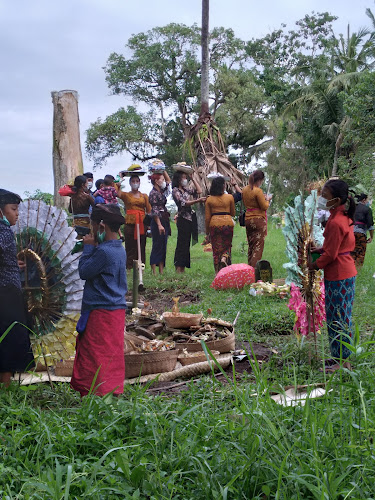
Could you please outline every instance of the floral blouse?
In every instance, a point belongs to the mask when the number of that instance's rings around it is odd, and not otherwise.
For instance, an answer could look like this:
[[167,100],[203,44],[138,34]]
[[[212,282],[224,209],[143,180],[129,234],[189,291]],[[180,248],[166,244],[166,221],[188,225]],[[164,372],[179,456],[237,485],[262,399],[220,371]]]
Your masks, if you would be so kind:
[[165,219],[167,213],[168,213],[166,209],[167,197],[170,193],[170,187],[168,183],[166,187],[163,191],[158,191],[154,186],[149,195],[149,202],[151,206],[151,216],[157,216],[160,218],[164,216]]
[[186,205],[186,202],[191,200],[192,195],[195,199],[197,194],[195,190],[185,188],[181,188],[175,187],[172,191],[172,195],[175,202],[178,208],[178,216],[190,221],[192,220],[192,209],[191,205]]

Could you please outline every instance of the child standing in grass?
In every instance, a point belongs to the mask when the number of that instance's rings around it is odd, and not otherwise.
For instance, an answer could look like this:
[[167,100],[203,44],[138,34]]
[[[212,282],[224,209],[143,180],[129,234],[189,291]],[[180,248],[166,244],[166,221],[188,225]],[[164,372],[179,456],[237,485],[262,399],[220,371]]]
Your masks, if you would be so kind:
[[355,202],[349,195],[348,186],[343,180],[330,180],[324,186],[321,195],[318,200],[318,208],[330,211],[330,216],[327,222],[324,233],[325,240],[323,246],[320,250],[322,254],[315,262],[310,264],[311,269],[323,269],[325,281],[325,303],[328,333],[332,358],[332,370],[338,369],[340,359],[346,360],[352,352],[341,341],[351,344],[352,330],[352,311],[355,289],[355,278],[357,273],[351,253],[355,246],[355,240],[353,228],[353,219],[355,211]]
[[[11,227],[15,225],[18,219],[18,210],[21,199],[18,195],[0,188],[0,383],[8,388],[13,373],[26,371],[34,366],[34,358],[31,348],[28,330],[23,326],[28,321],[21,287],[20,268],[24,267],[24,261],[18,261],[15,239]],[[6,335],[5,331],[15,322],[23,323],[14,325]]]
[[81,317],[77,325],[78,336],[76,346],[76,355],[71,382],[71,386],[83,396],[87,395],[91,388],[96,395],[104,395],[111,392],[115,394],[122,394],[125,376],[124,346],[125,310],[126,306],[125,295],[127,291],[126,264],[126,254],[121,241],[118,237],[118,229],[124,222],[119,206],[101,204],[94,207],[91,216],[92,234],[83,237],[84,247],[79,263],[79,272],[81,279],[86,280],[82,303]]

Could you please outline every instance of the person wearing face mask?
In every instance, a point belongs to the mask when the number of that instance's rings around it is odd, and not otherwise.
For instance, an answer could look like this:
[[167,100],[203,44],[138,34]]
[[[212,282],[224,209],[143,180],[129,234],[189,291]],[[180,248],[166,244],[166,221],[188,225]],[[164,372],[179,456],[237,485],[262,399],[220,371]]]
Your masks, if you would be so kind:
[[71,386],[83,396],[87,395],[91,390],[97,395],[101,396],[109,393],[118,394],[122,393],[125,376],[124,351],[124,336],[127,283],[126,270],[126,253],[121,242],[118,238],[118,231],[121,225],[125,222],[118,205],[110,204],[100,204],[93,208],[91,216],[92,234],[85,236],[83,240],[84,246],[78,267],[80,278],[85,281],[80,318],[76,328],[79,334],[76,341],[76,354],[71,382]]
[[151,208],[148,197],[147,195],[139,191],[140,183],[140,177],[137,175],[132,175],[129,180],[131,191],[129,192],[122,191],[123,183],[117,183],[117,195],[124,203],[126,211],[124,232],[125,240],[125,245],[127,256],[127,269],[133,269],[133,260],[138,260],[137,235],[137,231],[136,224],[138,224],[140,237],[141,257],[142,263],[145,264],[146,232],[144,224],[145,215],[151,213]]
[[162,274],[165,266],[166,258],[168,236],[171,234],[170,226],[169,213],[166,208],[167,197],[170,193],[170,179],[168,174],[164,169],[164,173],[154,173],[149,177],[153,186],[153,187],[149,195],[149,200],[151,207],[151,215],[152,219],[150,227],[152,236],[152,248],[150,258],[150,263],[153,274],[156,275],[156,266],[159,266],[159,273]]
[[[372,242],[374,233],[374,227],[372,211],[368,202],[368,195],[364,193],[357,196],[358,203],[356,207],[354,218],[354,224],[355,246],[354,252],[352,254],[357,270],[361,269],[364,263],[367,245]],[[370,237],[367,239],[367,231],[369,231]]]
[[[27,325],[27,314],[21,286],[20,271],[25,268],[25,262],[17,260],[17,249],[14,234],[11,227],[17,223],[19,205],[22,200],[19,195],[0,188],[0,338],[5,335],[0,342],[0,383],[8,388],[13,372],[24,372],[35,366],[28,331],[23,325]],[[21,323],[14,325],[6,335],[6,330],[15,322]]]
[[93,181],[93,174],[91,172],[87,172],[83,174],[87,179],[87,187],[88,191],[91,195],[93,194],[92,189],[94,184]]
[[177,220],[177,242],[174,259],[174,263],[177,273],[184,273],[185,267],[190,268],[190,240],[194,246],[198,241],[198,228],[196,215],[191,208],[196,203],[205,202],[206,198],[202,197],[196,198],[203,193],[197,182],[193,178],[194,189],[188,188],[188,179],[187,174],[181,171],[176,171],[172,180],[172,195],[178,209]]
[[[323,247],[317,251],[321,254],[315,262],[310,262],[309,266],[310,270],[324,270],[326,320],[332,358],[327,362],[329,371],[333,371],[340,368],[340,360],[345,360],[350,356],[350,351],[340,340],[351,344],[352,330],[352,311],[355,289],[355,279],[357,272],[351,253],[355,246],[355,240],[352,222],[354,217],[355,209],[355,202],[349,194],[348,186],[343,180],[330,180],[324,185],[321,195],[318,199],[318,208],[330,211],[330,216],[325,227]],[[312,248],[312,253],[318,249]],[[350,367],[349,362],[345,366]]]

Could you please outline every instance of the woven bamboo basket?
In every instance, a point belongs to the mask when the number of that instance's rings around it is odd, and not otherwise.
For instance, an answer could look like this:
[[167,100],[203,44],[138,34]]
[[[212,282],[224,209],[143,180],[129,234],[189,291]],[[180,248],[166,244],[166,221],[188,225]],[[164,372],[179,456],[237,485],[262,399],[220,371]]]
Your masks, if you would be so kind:
[[173,370],[177,362],[177,358],[179,354],[179,350],[171,350],[167,351],[158,351],[146,353],[132,354],[125,354],[125,378],[132,378],[150,374],[167,372]]
[[[196,363],[208,361],[205,353],[203,352],[198,354],[195,352],[188,355],[181,355],[178,357],[178,361],[184,366],[189,365]],[[216,358],[220,353],[219,351],[211,351],[212,355]],[[211,360],[211,357],[208,358]],[[195,354],[197,355],[192,355]]]
[[[235,335],[233,331],[232,333],[225,338],[216,341],[206,342],[207,347],[212,351],[218,351],[221,353],[226,353],[231,351],[235,349]],[[181,350],[185,349],[189,352],[194,352],[203,351],[202,344],[199,342],[189,343],[176,343],[176,348]]]
[[55,374],[56,376],[67,377],[71,377],[73,373],[73,371],[74,359],[69,359],[67,360],[63,360],[56,363],[55,368]]
[[169,328],[188,328],[191,326],[199,326],[203,317],[203,314],[177,313],[166,312],[163,314],[163,318],[166,324]]
[[146,339],[140,339],[137,335],[126,333],[125,332],[124,339],[124,350],[125,354],[126,354],[134,350],[134,346],[141,346],[145,340]]

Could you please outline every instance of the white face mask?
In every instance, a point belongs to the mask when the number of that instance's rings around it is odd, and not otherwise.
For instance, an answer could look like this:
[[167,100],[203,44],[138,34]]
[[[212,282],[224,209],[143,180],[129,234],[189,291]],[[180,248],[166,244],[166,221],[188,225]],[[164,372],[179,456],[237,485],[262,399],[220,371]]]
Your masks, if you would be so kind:
[[91,189],[93,186],[93,182],[89,181],[88,180],[87,187],[89,189]]
[[132,183],[131,184],[131,189],[135,191],[138,190],[138,189],[140,185],[140,183],[136,182]]
[[181,181],[181,185],[182,187],[186,187],[188,183],[188,180],[186,179],[182,179]]
[[163,191],[166,187],[166,182],[165,180],[163,181],[159,184],[159,186]]
[[328,200],[325,198],[321,196],[319,196],[317,202],[317,208],[321,210],[329,210],[329,207],[328,209],[327,204]]

